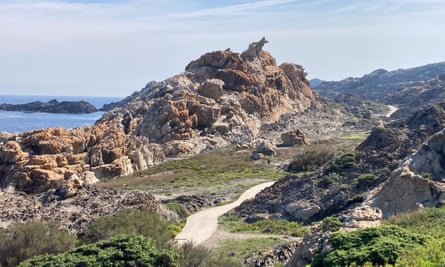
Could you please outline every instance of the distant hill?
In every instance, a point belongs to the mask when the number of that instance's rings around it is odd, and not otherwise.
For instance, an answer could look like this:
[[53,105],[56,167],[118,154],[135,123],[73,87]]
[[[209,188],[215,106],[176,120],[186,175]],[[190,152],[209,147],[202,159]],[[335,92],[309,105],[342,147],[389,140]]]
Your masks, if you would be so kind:
[[47,102],[43,102],[37,101],[24,104],[8,104],[6,103],[0,104],[0,110],[12,111],[35,112],[55,113],[64,114],[81,114],[97,112],[97,109],[91,104],[85,101],[64,101],[60,102],[54,99]]
[[409,83],[423,81],[435,78],[445,73],[445,62],[441,62],[408,69],[400,69],[392,71],[388,71],[383,69],[378,69],[359,78],[352,77],[344,79],[340,81],[325,81],[318,84],[311,84],[312,88],[316,90],[321,96],[326,96],[331,97],[339,94],[348,93],[354,93],[371,100],[381,100],[390,92],[399,89]]
[[396,115],[409,115],[405,112],[417,110],[427,104],[437,103],[445,99],[445,62],[441,62],[408,69],[400,69],[392,71],[388,71],[383,69],[378,69],[359,78],[349,78],[339,81],[322,81],[320,84],[318,79],[311,85],[313,89],[317,91],[319,95],[334,99],[343,94],[354,94],[360,96],[361,98],[398,106],[400,110]]

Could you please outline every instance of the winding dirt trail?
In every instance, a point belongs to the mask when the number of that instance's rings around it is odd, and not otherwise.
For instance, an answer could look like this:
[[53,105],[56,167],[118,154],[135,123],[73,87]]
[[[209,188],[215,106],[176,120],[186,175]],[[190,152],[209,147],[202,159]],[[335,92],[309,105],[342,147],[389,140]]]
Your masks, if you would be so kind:
[[259,192],[265,188],[270,186],[275,182],[266,182],[252,187],[247,190],[235,201],[229,204],[221,206],[205,209],[196,213],[192,215],[187,218],[186,224],[181,232],[177,235],[175,239],[177,240],[179,245],[189,242],[191,242],[195,245],[201,244],[208,239],[214,234],[217,229],[217,225],[218,217],[222,215],[232,209],[240,205],[244,200],[252,198]]
[[385,116],[386,117],[388,118],[391,117],[392,114],[398,110],[398,108],[394,106],[390,105],[387,105],[389,109],[389,110]]

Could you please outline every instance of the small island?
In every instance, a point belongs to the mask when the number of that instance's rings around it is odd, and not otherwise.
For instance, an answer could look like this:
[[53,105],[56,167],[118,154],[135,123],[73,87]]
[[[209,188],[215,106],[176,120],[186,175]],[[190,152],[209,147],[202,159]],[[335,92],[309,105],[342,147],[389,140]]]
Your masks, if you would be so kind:
[[98,111],[95,106],[85,101],[64,101],[60,102],[55,99],[46,102],[36,101],[24,104],[5,104],[7,103],[0,104],[0,110],[11,111],[34,112],[56,113],[59,114],[80,114],[93,113]]

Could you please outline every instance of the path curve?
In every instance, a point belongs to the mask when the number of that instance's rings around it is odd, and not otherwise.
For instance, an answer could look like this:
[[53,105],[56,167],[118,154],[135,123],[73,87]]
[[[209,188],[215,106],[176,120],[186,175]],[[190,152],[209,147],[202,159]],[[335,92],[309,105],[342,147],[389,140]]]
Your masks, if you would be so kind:
[[391,105],[387,105],[387,106],[389,109],[389,110],[385,116],[386,117],[388,118],[391,117],[392,114],[398,110],[399,109],[395,106]]
[[178,242],[179,245],[189,242],[191,242],[195,245],[201,244],[213,235],[217,228],[218,222],[218,217],[222,215],[232,209],[238,206],[245,200],[252,198],[259,192],[265,188],[270,186],[274,184],[274,182],[268,182],[259,184],[252,187],[247,190],[235,201],[229,204],[205,209],[189,216],[183,229],[175,238]]

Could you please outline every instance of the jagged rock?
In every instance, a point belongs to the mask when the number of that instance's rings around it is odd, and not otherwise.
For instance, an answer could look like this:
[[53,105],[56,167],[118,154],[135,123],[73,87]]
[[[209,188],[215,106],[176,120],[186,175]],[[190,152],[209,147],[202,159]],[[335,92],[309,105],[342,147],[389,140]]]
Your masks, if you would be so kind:
[[244,260],[244,264],[248,266],[263,267],[271,267],[276,266],[277,263],[286,263],[290,259],[291,259],[296,248],[298,243],[294,242],[290,243],[277,246],[271,249],[264,249],[255,253],[255,254],[251,255]]
[[378,192],[371,196],[368,202],[370,206],[377,207],[382,210],[384,219],[400,213],[409,212],[426,207],[433,207],[445,204],[445,185],[442,183],[436,183],[412,172],[406,165],[394,171],[392,175],[389,179]]
[[245,59],[251,60],[255,58],[256,57],[258,57],[264,46],[264,45],[268,43],[264,36],[260,41],[256,42],[250,44],[247,50],[243,52],[241,56]]
[[276,147],[271,141],[267,140],[262,140],[253,152],[252,157],[253,159],[257,158],[261,158],[261,155],[273,156],[276,155]]
[[280,135],[283,142],[282,145],[285,146],[294,146],[307,145],[309,144],[303,132],[298,129],[297,130],[286,132]]
[[[79,236],[83,235],[88,226],[94,219],[102,216],[111,215],[120,210],[131,208],[138,209],[149,209],[157,212],[166,219],[173,219],[178,218],[158,203],[152,195],[146,192],[136,191],[121,191],[105,189],[100,189],[93,187],[86,186],[81,188],[57,190],[53,189],[37,195],[26,195],[20,192],[15,192],[11,193],[0,191],[0,227],[7,227],[9,224],[30,221],[58,221],[68,231]],[[77,177],[73,177],[69,179],[74,184],[83,182]]]
[[207,81],[198,89],[198,93],[203,96],[209,98],[215,99],[216,100],[220,98],[224,93],[223,88],[225,83],[221,80],[216,79],[212,79]]
[[434,180],[445,182],[445,168],[444,164],[445,160],[445,129],[440,131],[428,139],[428,142],[424,143],[417,152],[411,158],[410,165],[415,172],[421,174],[427,173],[427,174],[431,175]]

